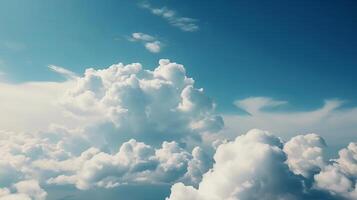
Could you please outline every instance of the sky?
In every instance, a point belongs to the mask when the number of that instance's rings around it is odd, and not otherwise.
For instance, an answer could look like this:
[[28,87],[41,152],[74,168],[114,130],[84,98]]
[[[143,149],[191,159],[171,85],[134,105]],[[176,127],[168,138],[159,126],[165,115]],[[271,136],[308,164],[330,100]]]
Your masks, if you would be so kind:
[[[149,194],[154,199],[181,200],[258,199],[356,199],[357,155],[357,85],[356,81],[357,73],[357,2],[352,0],[341,1],[325,0],[304,1],[298,0],[248,1],[130,0],[78,0],[44,1],[2,0],[0,6],[0,150],[5,156],[0,161],[0,200],[13,199],[49,200],[62,199],[145,199],[137,190]],[[258,181],[267,181],[267,187],[260,187]],[[228,177],[235,177],[219,184],[217,181]],[[250,166],[254,172],[246,172],[246,166]],[[277,173],[276,177],[269,177],[273,173]],[[297,188],[292,190],[283,185]],[[264,168],[264,163],[272,163]]]

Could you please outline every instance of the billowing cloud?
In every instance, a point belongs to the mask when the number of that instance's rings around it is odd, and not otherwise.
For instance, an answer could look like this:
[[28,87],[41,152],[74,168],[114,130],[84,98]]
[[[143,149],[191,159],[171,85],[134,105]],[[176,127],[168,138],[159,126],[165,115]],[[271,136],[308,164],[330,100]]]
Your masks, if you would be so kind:
[[203,163],[206,161],[201,159],[203,155],[198,155],[199,147],[195,148],[192,154],[179,147],[176,142],[164,142],[161,148],[155,149],[145,144],[132,139],[130,141],[123,143],[119,150],[116,154],[110,154],[101,152],[97,149],[91,148],[84,152],[78,157],[63,161],[47,160],[38,160],[35,164],[38,168],[42,168],[48,170],[62,171],[65,175],[60,175],[56,177],[50,178],[47,182],[51,184],[74,184],[79,189],[84,190],[93,187],[100,187],[109,188],[118,186],[123,184],[134,183],[170,183],[188,177],[199,180],[205,171],[195,172],[190,168],[195,167],[194,162],[199,163]]
[[[220,116],[215,114],[215,105],[211,99],[205,95],[203,89],[198,89],[194,87],[194,80],[186,76],[185,68],[181,65],[164,59],[159,61],[159,65],[154,71],[143,70],[141,64],[135,63],[127,65],[119,64],[113,65],[106,69],[101,70],[87,69],[83,77],[77,79],[76,86],[68,90],[59,103],[72,115],[78,118],[91,119],[89,123],[93,124],[93,119],[105,126],[102,130],[107,129],[113,129],[114,131],[100,135],[112,144],[114,139],[114,141],[120,141],[119,138],[126,140],[133,138],[143,141],[147,141],[151,139],[161,142],[165,140],[170,140],[188,137],[196,137],[200,134],[219,131],[223,125],[223,121]],[[108,127],[108,123],[113,124]]]
[[[182,65],[161,59],[158,67],[153,70],[143,70],[141,64],[135,63],[127,65],[117,64],[101,70],[87,69],[83,76],[74,76],[62,83],[47,82],[18,84],[1,83],[5,86],[3,101],[15,104],[24,99],[31,100],[23,109],[8,108],[11,113],[15,109],[18,115],[37,114],[27,118],[28,125],[19,125],[27,132],[17,131],[15,122],[22,122],[9,114],[6,120],[14,122],[14,128],[7,125],[9,131],[1,131],[0,150],[3,154],[0,158],[0,185],[4,198],[22,198],[26,199],[45,198],[44,193],[38,192],[36,197],[25,194],[25,187],[16,188],[15,184],[32,178],[42,185],[73,185],[82,191],[95,187],[110,188],[128,184],[169,184],[179,181],[195,185],[201,180],[201,176],[211,165],[211,159],[201,148],[193,145],[200,142],[201,135],[219,131],[223,125],[223,119],[215,113],[215,103],[206,96],[203,89],[195,88],[193,79],[188,77]],[[57,72],[68,75],[72,73],[63,68],[51,67]],[[30,118],[39,120],[42,125],[32,124]],[[31,111],[25,109],[30,105],[34,105]],[[39,129],[31,130],[32,126]]]
[[342,149],[339,153],[339,158],[330,165],[325,166],[322,171],[314,176],[315,182],[315,186],[316,188],[328,191],[331,195],[338,196],[340,195],[348,199],[357,199],[357,143],[350,143],[347,148]]
[[37,180],[25,180],[17,183],[13,186],[16,191],[17,192],[11,192],[10,189],[6,188],[0,188],[0,200],[45,200],[47,195],[47,194],[40,186]]
[[[321,153],[321,148],[325,146],[323,140],[318,136],[313,134],[295,137],[285,144],[277,137],[261,130],[251,130],[247,134],[239,136],[233,141],[220,145],[217,150],[214,156],[214,166],[204,176],[197,189],[191,186],[186,186],[180,182],[172,186],[170,195],[166,200],[228,200],[261,199],[265,200],[280,199],[352,199],[356,198],[356,174],[354,170],[356,166],[356,158],[355,143],[351,143],[348,148],[340,151],[340,158],[334,163],[326,164],[320,159]],[[309,171],[316,175],[308,177],[300,176],[305,174]],[[297,152],[290,152],[296,150],[304,154],[299,157]],[[318,158],[314,163],[312,158]],[[315,170],[316,166],[320,170]]]
[[[355,123],[355,109],[337,110],[341,105],[340,101],[327,101],[323,108],[314,111],[294,113],[281,113],[266,111],[267,107],[283,106],[286,102],[265,98],[246,99],[235,104],[246,111],[251,115],[224,116],[228,121],[228,128],[222,130],[223,118],[215,112],[215,103],[207,96],[202,88],[196,88],[194,80],[188,76],[183,65],[162,59],[154,70],[145,70],[140,63],[124,64],[115,64],[104,69],[87,69],[83,75],[75,75],[64,68],[52,67],[56,72],[72,77],[63,82],[35,82],[19,84],[0,83],[2,89],[0,109],[7,114],[0,116],[0,127],[9,131],[0,131],[0,199],[21,199],[44,200],[47,196],[46,187],[57,187],[70,186],[82,191],[98,188],[107,189],[128,185],[152,184],[173,185],[169,200],[190,199],[204,200],[263,199],[356,199],[357,156],[356,143],[352,143],[340,151],[337,159],[330,160],[324,155],[330,148],[322,137],[316,134],[298,135],[285,142],[281,139],[267,132],[255,129],[230,141],[224,140],[228,130],[240,130],[233,123],[241,125],[240,129],[248,128],[252,125],[272,130],[277,129],[280,133],[305,132],[303,128],[295,130],[295,128],[306,126],[309,133],[324,123],[336,128]],[[139,34],[132,37],[145,41],[152,40],[148,35]],[[215,150],[209,146],[219,133],[223,140],[214,141]]]
[[[122,144],[116,153],[109,153],[93,147],[91,147],[76,156],[74,152],[70,152],[65,145],[66,140],[61,139],[58,141],[41,134],[37,135],[21,134],[2,132],[2,137],[0,145],[0,150],[2,153],[0,160],[0,187],[3,194],[8,198],[31,193],[31,197],[41,200],[46,198],[46,192],[39,188],[39,181],[41,184],[62,185],[74,185],[81,190],[87,190],[95,187],[110,188],[128,184],[170,184],[180,180],[190,184],[195,184],[201,180],[202,174],[206,172],[211,165],[211,162],[207,155],[198,147],[194,148],[191,153],[181,147],[175,142],[163,142],[160,148],[155,148],[144,143],[132,139]],[[34,179],[38,182],[26,184],[21,181],[29,178]],[[9,188],[16,186],[16,192],[10,192]]]
[[284,146],[284,151],[288,156],[287,162],[289,166],[295,174],[299,174],[305,177],[309,178],[313,174],[320,171],[321,168],[326,164],[326,160],[324,160],[324,152],[326,148],[326,143],[321,137],[316,134],[309,134],[303,135],[296,136],[289,140]]
[[190,32],[198,31],[199,27],[197,24],[198,19],[195,19],[187,17],[182,17],[178,15],[176,11],[166,8],[168,7],[157,8],[153,7],[147,2],[145,3],[140,4],[141,7],[148,10],[153,14],[157,16],[159,16],[166,20],[170,24],[173,26],[178,28],[183,31]]
[[159,53],[161,50],[163,44],[155,37],[150,35],[138,32],[134,32],[136,33],[132,33],[132,35],[130,39],[129,37],[129,41],[138,42],[136,41],[143,43],[146,49],[152,53]]

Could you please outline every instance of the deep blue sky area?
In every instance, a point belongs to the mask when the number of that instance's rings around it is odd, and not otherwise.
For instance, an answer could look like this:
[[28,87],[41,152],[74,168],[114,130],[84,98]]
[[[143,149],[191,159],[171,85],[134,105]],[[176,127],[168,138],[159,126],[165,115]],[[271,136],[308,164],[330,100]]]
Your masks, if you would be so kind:
[[[233,1],[211,0],[206,1],[176,0],[148,1],[152,7],[160,8],[164,6],[177,12],[179,16],[197,19],[198,31],[192,32],[185,32],[171,25],[161,17],[153,15],[150,11],[139,6],[142,1],[124,0],[106,0],[102,1],[86,0],[35,0],[31,1],[19,0],[1,0],[0,5],[0,71],[5,72],[7,81],[16,82],[61,80],[60,76],[50,71],[47,66],[52,64],[64,67],[80,74],[88,67],[102,68],[118,62],[130,63],[139,62],[151,69],[155,67],[160,58],[168,58],[185,66],[189,75],[195,79],[198,86],[205,88],[206,92],[217,101],[219,111],[227,112],[233,108],[232,102],[237,99],[253,96],[267,96],[288,101],[299,109],[311,109],[322,105],[324,99],[337,98],[349,101],[351,105],[357,105],[357,1],[351,0],[338,1],[328,0],[303,1],[299,0],[245,1]],[[138,43],[130,42],[127,38],[134,32],[143,32],[157,37],[164,45],[162,51],[156,54],[151,53]]]

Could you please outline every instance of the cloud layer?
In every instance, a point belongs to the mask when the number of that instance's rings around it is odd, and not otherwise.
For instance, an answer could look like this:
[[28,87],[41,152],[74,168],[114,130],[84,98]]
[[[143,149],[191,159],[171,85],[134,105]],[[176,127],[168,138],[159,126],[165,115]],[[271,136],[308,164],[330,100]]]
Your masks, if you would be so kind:
[[[287,103],[267,98],[251,98],[235,103],[251,115],[224,116],[228,123],[228,128],[234,128],[235,141],[226,141],[227,128],[223,129],[223,118],[215,112],[215,103],[207,96],[202,88],[196,88],[194,80],[188,76],[183,65],[162,59],[154,70],[145,70],[140,63],[124,64],[115,64],[103,69],[88,68],[81,76],[60,67],[50,66],[52,70],[66,76],[68,80],[60,83],[50,82],[38,82],[19,84],[0,83],[3,89],[0,96],[5,103],[1,108],[9,115],[1,116],[0,125],[5,130],[0,132],[0,200],[12,199],[43,200],[50,196],[45,190],[49,187],[71,187],[81,191],[93,190],[96,188],[107,189],[128,185],[173,185],[168,200],[206,200],[261,199],[265,200],[282,199],[357,199],[356,185],[357,171],[357,143],[351,143],[340,151],[338,158],[330,160],[325,153],[330,149],[323,138],[316,134],[298,135],[285,142],[280,138],[265,131],[254,129],[239,137],[237,130],[246,128],[251,125],[272,129],[276,128],[282,132],[306,125],[307,129],[320,126],[324,123],[334,124],[338,127],[355,122],[355,109],[345,110],[335,110],[341,105],[341,101],[327,101],[323,108],[313,111],[297,113],[279,113],[269,112],[264,109],[283,105]],[[153,40],[151,35],[137,34],[132,37],[144,41]]]
[[[215,105],[211,99],[205,95],[203,89],[194,88],[194,80],[186,75],[185,69],[182,65],[165,60],[160,60],[159,65],[154,71],[143,70],[141,64],[135,63],[127,65],[116,64],[104,69],[98,70],[90,68],[86,70],[83,76],[78,76],[63,68],[52,66],[51,69],[68,77],[68,81],[61,83],[31,83],[18,85],[4,84],[7,90],[3,95],[12,100],[28,93],[35,97],[31,104],[36,105],[31,113],[39,114],[39,110],[44,109],[44,118],[48,118],[47,127],[39,131],[14,132],[2,131],[0,141],[0,150],[2,154],[0,161],[0,184],[2,199],[36,199],[41,200],[46,198],[46,192],[39,186],[58,185],[73,185],[80,190],[87,190],[95,187],[110,188],[128,184],[169,184],[179,181],[195,185],[201,180],[202,174],[206,172],[213,162],[201,148],[196,146],[202,135],[219,131],[223,125],[223,121],[220,116],[215,114]],[[26,189],[24,181],[34,180],[31,187]],[[26,93],[13,94],[16,88]],[[18,113],[26,114],[26,110],[19,108]],[[57,118],[50,118],[52,111]],[[9,112],[17,107],[10,108]]]
[[[333,99],[324,101],[322,106],[316,109],[300,111],[284,111],[284,107],[292,106],[288,102],[266,97],[251,97],[242,100],[238,100],[234,103],[238,108],[247,112],[249,114],[227,114],[223,115],[225,126],[223,133],[226,137],[233,138],[235,137],[237,132],[242,133],[256,127],[273,132],[284,139],[289,139],[297,134],[314,132],[318,133],[328,141],[334,141],[333,145],[339,148],[343,147],[355,137],[357,126],[357,107],[350,107],[342,108],[345,106],[344,101]],[[332,150],[336,151],[339,149],[334,149]]]
[[[170,197],[166,200],[219,200],[223,199],[228,200],[261,199],[265,200],[280,199],[353,199],[357,198],[356,194],[356,173],[355,169],[357,165],[356,143],[351,143],[347,148],[340,151],[340,157],[336,160],[328,163],[324,163],[321,152],[325,145],[322,138],[314,134],[295,137],[285,144],[280,139],[275,136],[263,131],[255,129],[242,136],[238,136],[234,141],[223,144],[219,146],[214,156],[215,163],[212,169],[205,174],[197,189],[191,186],[186,186],[180,182],[172,186]],[[296,149],[302,153],[292,151]]]

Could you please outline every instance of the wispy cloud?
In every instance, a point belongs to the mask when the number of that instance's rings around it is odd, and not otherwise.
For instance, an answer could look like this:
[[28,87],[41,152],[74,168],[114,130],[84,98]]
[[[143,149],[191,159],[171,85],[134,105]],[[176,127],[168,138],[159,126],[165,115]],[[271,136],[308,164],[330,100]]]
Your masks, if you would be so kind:
[[[285,138],[288,138],[297,134],[302,133],[316,132],[322,135],[329,141],[338,141],[339,145],[344,145],[354,137],[357,126],[357,107],[342,108],[346,102],[337,99],[325,100],[324,104],[319,108],[306,111],[280,111],[284,108],[280,106],[288,105],[288,102],[278,100],[268,97],[252,97],[241,100],[234,101],[234,103],[237,107],[249,113],[249,115],[229,114],[224,115],[225,127],[224,134],[234,136],[238,133],[241,133],[256,127],[271,131]],[[280,107],[279,112],[275,110],[278,106]]]
[[197,19],[186,17],[179,16],[176,11],[170,9],[166,7],[158,8],[153,7],[147,2],[139,4],[141,7],[148,10],[153,14],[161,17],[167,21],[173,26],[177,27],[183,31],[189,32],[193,32],[199,30],[199,26],[197,24]]
[[139,42],[143,43],[144,47],[150,52],[153,53],[158,53],[161,51],[162,47],[163,44],[155,37],[148,34],[137,32],[136,33],[132,33],[131,38],[130,36],[129,41],[135,42]]
[[72,79],[78,76],[73,72],[69,70],[62,67],[53,65],[49,65],[48,67],[54,72],[55,72],[64,76],[67,78]]

